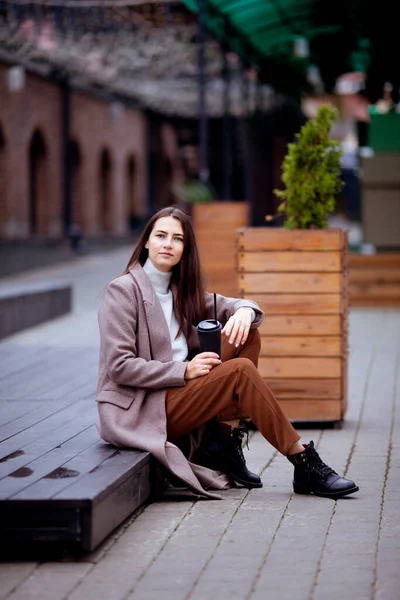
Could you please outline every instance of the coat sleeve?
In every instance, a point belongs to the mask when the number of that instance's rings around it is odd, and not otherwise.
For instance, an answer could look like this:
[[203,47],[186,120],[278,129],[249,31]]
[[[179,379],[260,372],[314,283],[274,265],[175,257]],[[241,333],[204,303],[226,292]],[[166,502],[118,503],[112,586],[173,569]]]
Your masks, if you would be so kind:
[[[263,321],[264,317],[264,313],[256,302],[246,299],[239,299],[227,297],[218,294],[216,295],[217,313],[217,319],[224,325],[231,316],[241,307],[252,308],[255,312],[255,318],[251,325],[252,329],[259,327]],[[206,292],[206,306],[207,318],[214,318],[214,294]]]
[[164,389],[168,387],[178,387],[186,385],[184,376],[187,364],[183,362],[174,361],[162,362],[155,360],[147,360],[138,356],[136,336],[138,312],[137,307],[137,300],[121,281],[115,280],[108,285],[99,307],[98,318],[100,337],[100,345],[105,361],[107,371],[111,379],[117,384],[135,387],[155,389]]

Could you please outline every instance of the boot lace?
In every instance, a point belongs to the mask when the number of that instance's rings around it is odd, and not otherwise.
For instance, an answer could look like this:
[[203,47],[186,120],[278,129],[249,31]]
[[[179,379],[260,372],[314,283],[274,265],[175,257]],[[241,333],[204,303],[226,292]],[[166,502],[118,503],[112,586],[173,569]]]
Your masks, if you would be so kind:
[[316,450],[312,449],[310,453],[310,471],[314,472],[325,479],[332,474],[338,474],[331,467],[322,461],[319,455]]
[[243,451],[243,439],[246,435],[246,440],[245,444],[248,450],[249,448],[248,444],[248,440],[249,434],[247,428],[241,426],[231,429],[231,436],[234,442],[241,460],[245,464],[245,459]]

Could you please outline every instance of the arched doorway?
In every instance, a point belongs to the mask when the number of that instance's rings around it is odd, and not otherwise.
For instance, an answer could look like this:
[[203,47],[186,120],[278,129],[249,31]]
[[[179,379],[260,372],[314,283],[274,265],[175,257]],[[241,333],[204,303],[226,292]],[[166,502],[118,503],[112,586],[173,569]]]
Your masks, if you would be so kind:
[[82,190],[82,164],[81,153],[79,145],[76,141],[72,140],[70,148],[71,172],[71,189],[72,211],[72,224],[79,227],[83,232],[84,226],[84,212]]
[[125,186],[126,192],[126,217],[128,228],[133,231],[137,225],[136,195],[135,192],[135,161],[133,156],[130,156],[127,161],[126,176],[126,182]]
[[[7,179],[6,156],[6,144],[1,125],[0,123],[0,221],[3,225],[2,230],[6,223],[8,218],[7,211]],[[4,234],[4,231],[0,232]]]
[[38,129],[33,134],[29,147],[29,221],[31,234],[43,234],[47,233],[49,216],[48,213],[48,192],[47,153],[43,135]]
[[101,152],[100,169],[100,224],[101,228],[104,232],[108,232],[112,231],[112,198],[111,187],[112,167],[110,155],[109,151],[105,149]]

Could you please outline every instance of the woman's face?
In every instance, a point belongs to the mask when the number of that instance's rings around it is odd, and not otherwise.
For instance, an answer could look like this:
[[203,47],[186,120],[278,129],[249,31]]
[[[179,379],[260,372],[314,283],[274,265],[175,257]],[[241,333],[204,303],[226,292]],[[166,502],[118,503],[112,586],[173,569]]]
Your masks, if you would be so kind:
[[149,254],[149,258],[153,265],[159,270],[163,272],[170,272],[174,266],[180,262],[184,248],[183,230],[180,220],[169,216],[160,218],[156,221],[147,242],[145,246],[148,250]]

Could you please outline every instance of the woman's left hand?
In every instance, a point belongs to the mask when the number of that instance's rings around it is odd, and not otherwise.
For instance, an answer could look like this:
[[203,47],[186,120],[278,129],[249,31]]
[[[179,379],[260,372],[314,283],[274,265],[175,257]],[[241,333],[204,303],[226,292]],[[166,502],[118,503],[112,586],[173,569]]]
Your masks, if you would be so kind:
[[221,333],[226,335],[229,339],[229,344],[235,344],[236,347],[246,342],[249,332],[252,320],[252,311],[250,308],[242,307],[237,310],[228,320]]

